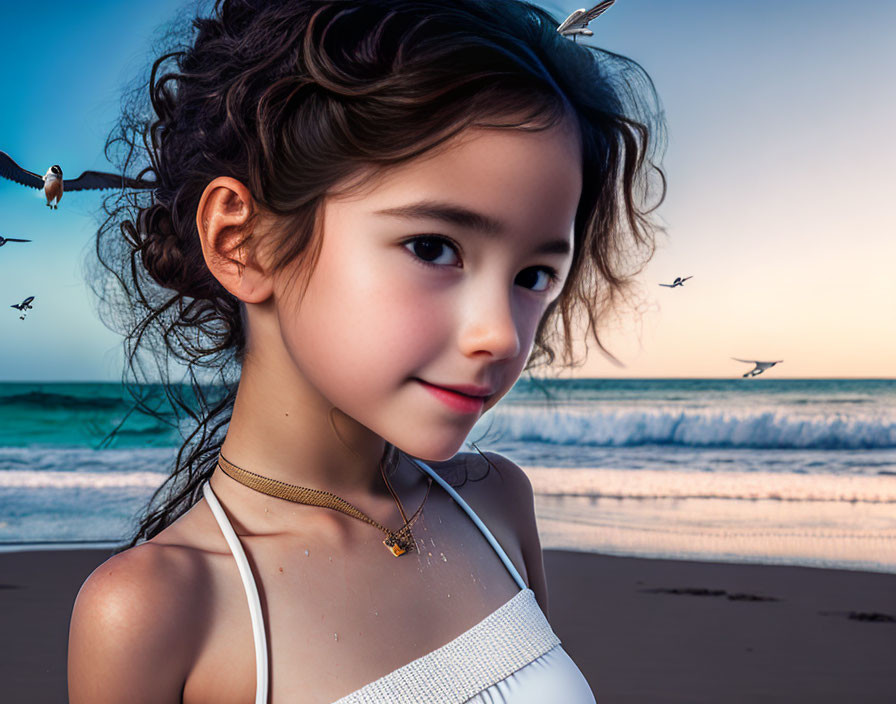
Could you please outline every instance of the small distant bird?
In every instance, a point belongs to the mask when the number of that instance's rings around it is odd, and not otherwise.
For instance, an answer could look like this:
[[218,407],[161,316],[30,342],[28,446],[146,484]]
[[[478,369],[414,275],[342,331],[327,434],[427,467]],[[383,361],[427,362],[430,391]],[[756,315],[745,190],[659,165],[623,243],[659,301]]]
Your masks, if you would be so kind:
[[676,277],[672,284],[665,284],[661,283],[660,286],[673,288],[683,286],[685,282],[694,276],[683,277]]
[[32,241],[27,239],[9,238],[5,238],[2,236],[0,236],[0,247],[4,246],[7,242],[30,242]]
[[94,171],[85,171],[76,179],[63,182],[63,171],[59,165],[52,165],[43,177],[22,168],[5,152],[0,151],[0,176],[25,186],[43,190],[47,201],[46,205],[52,209],[58,209],[58,203],[61,199],[64,191],[92,190],[116,188],[150,189],[156,187],[156,182],[124,177],[120,175]]
[[775,365],[783,362],[783,360],[771,361],[761,361],[732,358],[733,360],[756,365],[755,368],[742,375],[744,378],[757,376]]
[[566,18],[557,28],[558,33],[564,36],[572,36],[575,42],[578,35],[588,36],[592,36],[593,32],[587,28],[587,25],[614,4],[615,0],[604,0],[588,10],[582,8],[575,11]]
[[33,306],[32,303],[35,297],[33,296],[29,296],[20,303],[11,305],[10,307],[17,309],[23,314],[19,318],[24,321],[27,311],[34,307]]

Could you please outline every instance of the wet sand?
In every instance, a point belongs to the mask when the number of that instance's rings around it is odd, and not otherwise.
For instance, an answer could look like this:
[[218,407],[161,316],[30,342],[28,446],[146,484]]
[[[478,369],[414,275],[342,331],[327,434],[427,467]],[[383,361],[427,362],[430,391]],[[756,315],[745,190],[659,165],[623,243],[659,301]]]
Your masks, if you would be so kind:
[[[589,681],[600,703],[679,703],[832,702],[890,703],[896,695],[896,575],[798,567],[749,565],[632,558],[549,550],[544,553],[550,594],[550,620],[563,645]],[[69,615],[78,589],[89,573],[109,555],[108,550],[82,549],[0,553],[0,701],[10,704],[56,704],[66,701],[66,650]]]

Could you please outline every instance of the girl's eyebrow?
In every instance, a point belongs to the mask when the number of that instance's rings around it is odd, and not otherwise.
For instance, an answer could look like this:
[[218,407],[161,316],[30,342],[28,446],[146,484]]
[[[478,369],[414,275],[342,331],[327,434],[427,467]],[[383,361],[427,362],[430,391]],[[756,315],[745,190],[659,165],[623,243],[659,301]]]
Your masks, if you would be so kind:
[[[408,219],[433,219],[477,232],[488,237],[499,237],[509,229],[505,223],[488,215],[472,210],[464,206],[448,202],[431,200],[423,200],[415,203],[374,211],[375,215],[384,215]],[[569,240],[559,239],[543,243],[534,250],[538,254],[555,254],[566,255],[571,251]]]

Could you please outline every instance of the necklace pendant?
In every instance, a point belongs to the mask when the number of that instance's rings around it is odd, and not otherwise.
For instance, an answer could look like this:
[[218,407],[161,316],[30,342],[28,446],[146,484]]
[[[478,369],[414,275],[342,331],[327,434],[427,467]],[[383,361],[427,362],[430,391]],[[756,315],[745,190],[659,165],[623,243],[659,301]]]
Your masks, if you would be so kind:
[[394,556],[398,557],[406,553],[411,547],[404,541],[394,536],[391,536],[386,539],[383,542],[390,550]]

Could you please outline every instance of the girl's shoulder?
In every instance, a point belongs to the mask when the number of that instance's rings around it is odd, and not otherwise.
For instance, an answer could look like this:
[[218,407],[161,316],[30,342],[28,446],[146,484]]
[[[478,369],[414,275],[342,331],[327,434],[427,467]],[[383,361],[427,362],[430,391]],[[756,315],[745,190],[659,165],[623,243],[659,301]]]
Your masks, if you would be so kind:
[[199,562],[188,551],[146,542],[115,555],[94,570],[79,590],[72,614],[69,644],[69,681],[71,702],[94,702],[137,701],[132,694],[139,691],[146,701],[171,702],[180,701],[180,694],[196,644],[191,637],[199,631],[191,626],[200,612],[197,585],[203,579]]
[[[478,514],[482,511],[497,520],[509,519],[513,522],[517,519],[525,518],[521,509],[531,508],[534,512],[533,491],[531,483],[525,471],[511,460],[495,452],[466,452],[457,454],[448,461],[428,463],[440,476],[453,486]],[[486,515],[480,515],[485,521]],[[527,528],[521,524],[520,529]]]
[[467,452],[456,455],[460,468],[468,472],[468,484],[481,486],[486,494],[501,499],[515,498],[531,500],[533,492],[531,482],[525,471],[510,459],[496,452],[487,451],[482,453]]
[[136,701],[132,695],[138,690],[149,701],[180,701],[181,690],[204,631],[201,621],[207,612],[207,599],[214,579],[209,559],[218,546],[211,541],[208,546],[201,545],[202,540],[178,541],[177,536],[185,533],[183,524],[192,522],[191,510],[153,539],[114,555],[94,570],[81,587],[76,599],[71,620],[69,647],[70,697],[72,702]]
[[200,562],[192,549],[175,547],[148,541],[112,556],[93,571],[82,586],[76,600],[75,611],[91,609],[91,616],[104,620],[111,626],[138,624],[142,618],[149,623],[159,623],[160,618],[180,608],[185,610],[202,576]]
[[[161,611],[166,615],[174,614],[176,623],[182,614],[177,612],[190,613],[195,601],[202,600],[210,584],[210,561],[217,555],[230,556],[229,550],[210,513],[201,509],[199,502],[151,539],[114,555],[94,570],[82,586],[76,602],[76,607],[92,606],[104,612],[96,616],[138,621],[142,618],[162,628]],[[126,605],[128,609],[118,609],[115,604]],[[164,609],[156,609],[156,605],[164,605]]]

